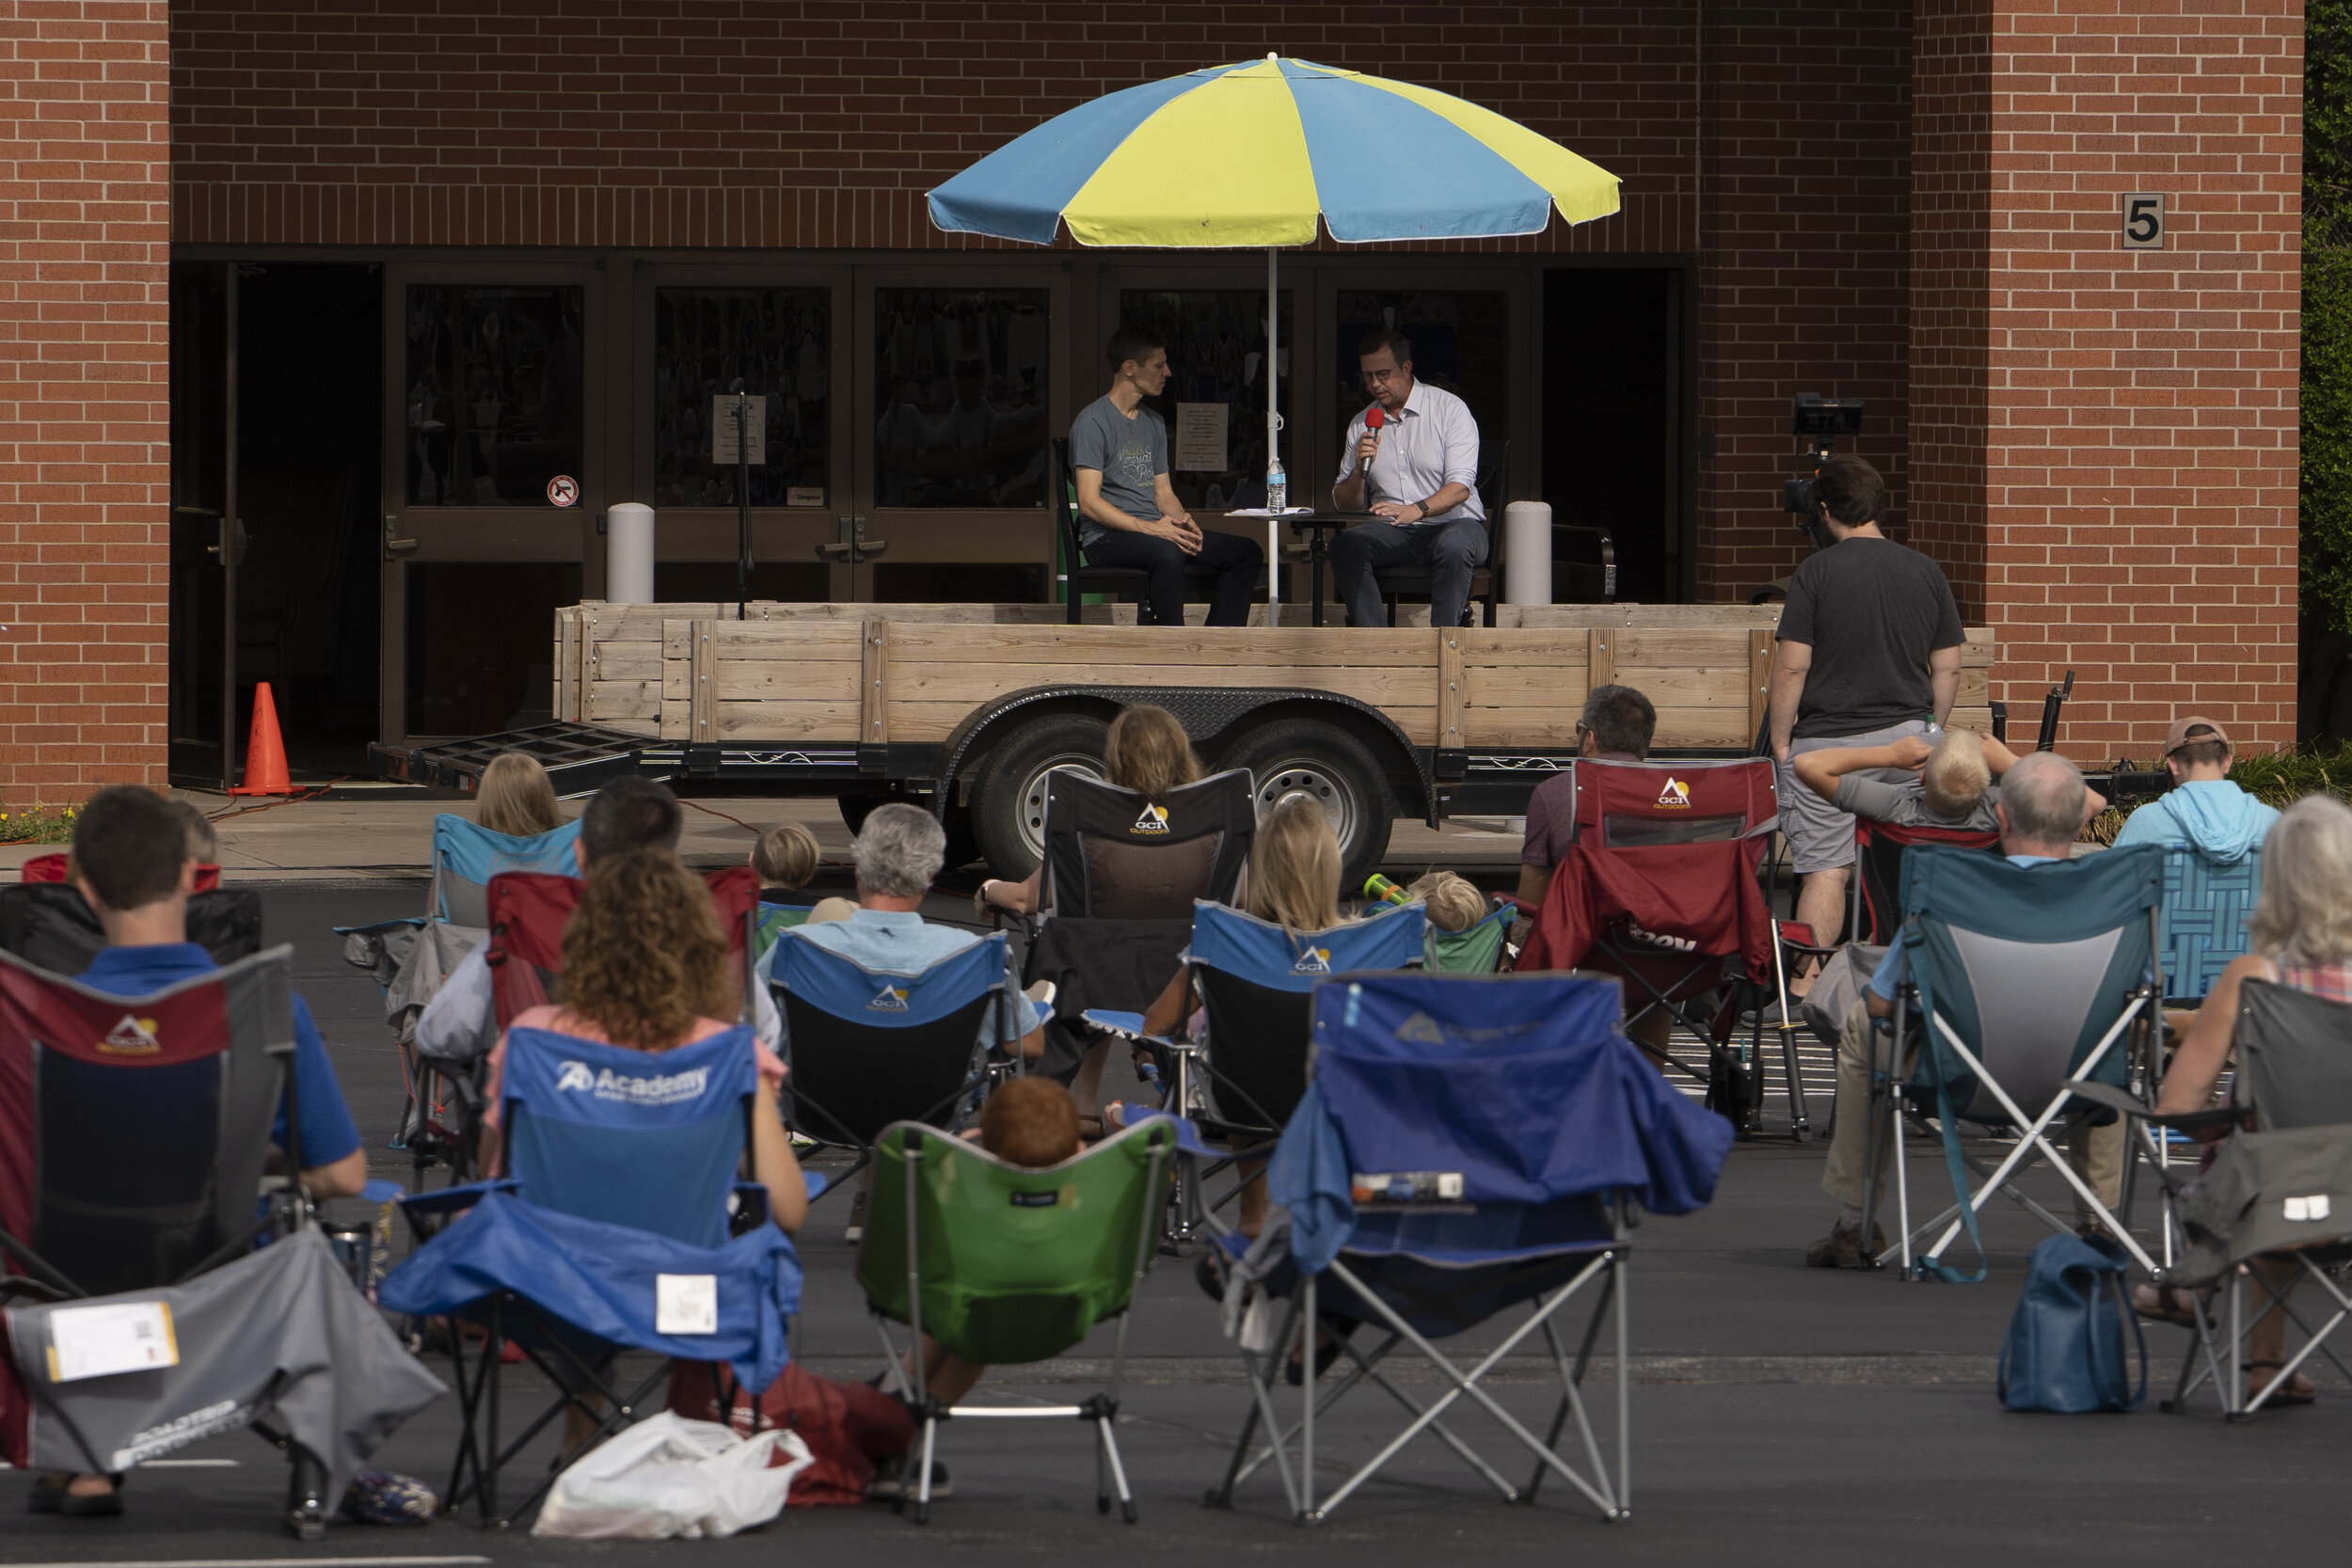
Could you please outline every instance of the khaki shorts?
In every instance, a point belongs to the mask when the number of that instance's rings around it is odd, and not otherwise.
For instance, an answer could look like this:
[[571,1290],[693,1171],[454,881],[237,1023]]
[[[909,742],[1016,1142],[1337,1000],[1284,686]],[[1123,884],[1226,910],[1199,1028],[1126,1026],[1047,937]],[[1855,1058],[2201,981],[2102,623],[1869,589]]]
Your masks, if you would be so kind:
[[[1839,810],[1797,779],[1792,765],[1784,763],[1778,768],[1780,828],[1790,847],[1793,870],[1800,874],[1851,866],[1855,859],[1853,815]],[[1923,736],[1928,732],[1925,721],[1914,721],[1857,735],[1798,739],[1791,743],[1791,756],[1818,750],[1879,746],[1908,736]],[[1911,776],[1884,770],[1888,778]]]

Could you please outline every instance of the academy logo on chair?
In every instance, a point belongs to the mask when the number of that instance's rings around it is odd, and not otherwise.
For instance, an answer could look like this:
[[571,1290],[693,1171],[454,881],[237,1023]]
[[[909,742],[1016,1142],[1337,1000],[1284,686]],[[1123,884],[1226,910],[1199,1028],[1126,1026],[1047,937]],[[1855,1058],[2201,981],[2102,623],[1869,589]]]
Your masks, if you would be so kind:
[[867,1005],[867,1010],[895,1011],[908,1011],[908,990],[904,988],[885,983]]
[[95,1047],[102,1053],[113,1055],[151,1055],[160,1053],[162,1048],[157,1033],[157,1021],[152,1018],[139,1018],[125,1014]]
[[1690,793],[1688,785],[1669,775],[1657,802],[1660,807],[1670,809],[1688,809],[1690,805]]
[[643,1106],[657,1106],[699,1099],[707,1087],[709,1069],[698,1068],[674,1074],[625,1075],[607,1068],[599,1071],[581,1061],[567,1060],[559,1064],[555,1091],[586,1093],[596,1099]]
[[1166,834],[1168,831],[1167,807],[1149,803],[1132,828],[1131,832],[1141,834]]
[[1309,947],[1303,950],[1291,972],[1296,974],[1327,974],[1331,973],[1329,948]]

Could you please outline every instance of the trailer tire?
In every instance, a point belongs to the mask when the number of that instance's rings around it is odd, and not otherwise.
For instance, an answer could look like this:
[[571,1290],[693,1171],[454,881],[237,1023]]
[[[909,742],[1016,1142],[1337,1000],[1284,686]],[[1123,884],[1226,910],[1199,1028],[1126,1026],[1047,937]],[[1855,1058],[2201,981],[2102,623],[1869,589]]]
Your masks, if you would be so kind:
[[1064,712],[1051,714],[1020,726],[993,746],[972,788],[970,816],[979,853],[996,877],[1010,880],[1025,879],[1041,864],[1043,786],[1050,771],[1073,768],[1099,779],[1103,774],[1108,722],[1089,714]]
[[1353,896],[1365,879],[1378,869],[1389,845],[1391,823],[1391,798],[1377,762],[1359,739],[1335,725],[1311,720],[1282,720],[1242,735],[1218,759],[1219,768],[1246,768],[1252,776],[1258,815],[1261,819],[1288,793],[1304,792],[1321,801],[1342,843],[1342,896]]

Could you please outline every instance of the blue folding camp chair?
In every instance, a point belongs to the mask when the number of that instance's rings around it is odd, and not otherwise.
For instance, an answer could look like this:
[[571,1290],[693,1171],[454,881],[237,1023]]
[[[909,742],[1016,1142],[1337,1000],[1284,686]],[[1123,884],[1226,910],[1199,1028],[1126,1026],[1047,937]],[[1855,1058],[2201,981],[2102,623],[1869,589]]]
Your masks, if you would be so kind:
[[[444,1506],[453,1513],[470,1497],[485,1522],[502,1526],[534,1507],[567,1463],[560,1454],[519,1505],[501,1510],[500,1477],[524,1448],[571,1403],[598,1419],[596,1440],[630,1423],[669,1374],[668,1357],[723,1363],[756,1396],[786,1365],[787,1320],[796,1309],[802,1274],[789,1240],[767,1220],[763,1187],[738,1182],[756,1083],[754,1033],[743,1025],[658,1055],[533,1029],[510,1029],[501,1092],[509,1178],[403,1199],[411,1214],[440,1215],[472,1205],[465,1223],[446,1226],[382,1283],[377,1299],[387,1309],[421,1317],[458,1314],[482,1325],[485,1338],[469,1371],[462,1338],[452,1341],[463,1428]],[[558,1397],[517,1435],[501,1446],[499,1376],[501,1349],[511,1339],[558,1387]],[[619,1387],[612,1369],[621,1349],[651,1351],[666,1358],[631,1389]]]
[[433,877],[429,903],[431,918],[462,927],[487,927],[487,887],[491,878],[503,872],[525,871],[580,877],[577,849],[580,825],[578,818],[539,835],[521,837],[492,832],[462,816],[444,813],[435,816],[433,845]]
[[2228,963],[2248,951],[2247,921],[2260,895],[2261,852],[2258,847],[2234,863],[2217,862],[2193,847],[2170,847],[2164,851],[2161,953],[2169,1001],[2184,1004],[2201,1002]]
[[[2087,1116],[2113,1114],[2072,1094],[2069,1079],[2120,1086],[2146,1061],[2160,1017],[2161,977],[2153,973],[2164,852],[2153,846],[2111,850],[2061,863],[2025,866],[1976,851],[1916,845],[1903,858],[1906,973],[1897,1013],[1915,1062],[1905,1077],[1896,1064],[1893,1019],[1875,1031],[1863,1212],[1873,1213],[1881,1137],[1893,1137],[1900,1234],[1875,1261],[1899,1258],[1904,1273],[1963,1280],[1941,1258],[1963,1227],[1976,1240],[1978,1214],[1998,1192],[2062,1234],[2074,1229],[2018,1190],[2014,1179],[2045,1159],[2140,1267],[2155,1275],[2157,1265],[2049,1141],[2054,1123],[2078,1130]],[[1912,1225],[1900,1140],[1904,1112],[1935,1117],[1958,1201],[1920,1227]],[[1995,1167],[1966,1153],[1960,1143],[1963,1123],[2015,1135],[2016,1143]],[[1939,1226],[1943,1232],[1915,1263],[1914,1244]]]
[[1010,1053],[1017,1047],[1020,995],[1009,972],[1009,937],[998,932],[917,973],[872,970],[794,935],[780,940],[771,958],[771,985],[785,1025],[785,1053],[790,1065],[784,1107],[787,1125],[801,1136],[856,1153],[853,1164],[832,1181],[836,1189],[869,1161],[875,1138],[897,1120],[953,1128],[984,1085],[990,1046]]
[[[1684,1214],[1708,1203],[1734,1130],[1672,1087],[1616,1028],[1621,998],[1614,979],[1569,974],[1487,976],[1344,974],[1317,986],[1312,997],[1313,1080],[1284,1132],[1270,1172],[1271,1195],[1291,1219],[1286,1259],[1224,1241],[1265,1302],[1287,1301],[1280,1327],[1255,1351],[1242,1333],[1253,1400],[1223,1483],[1207,1500],[1229,1507],[1236,1485],[1272,1458],[1295,1518],[1320,1523],[1424,1431],[1432,1433],[1510,1501],[1532,1501],[1546,1474],[1559,1477],[1613,1520],[1631,1506],[1626,1275],[1639,1212]],[[1411,1413],[1408,1424],[1326,1497],[1317,1498],[1316,1429],[1344,1395],[1369,1382]],[[1541,1333],[1560,1380],[1560,1396],[1545,1436],[1509,1413],[1480,1380],[1535,1333]],[[1443,1420],[1464,1400],[1480,1406],[1536,1460],[1531,1479],[1516,1485]],[[1295,1423],[1282,1425],[1274,1400],[1290,1352],[1311,1358],[1320,1324],[1350,1365],[1327,1386],[1309,1377]],[[1585,1400],[1583,1379],[1602,1329],[1614,1323],[1614,1476]],[[1432,1343],[1525,1302],[1529,1317],[1468,1368]],[[1383,1368],[1401,1346],[1426,1358],[1448,1386],[1425,1407]],[[1582,1299],[1593,1310],[1573,1351],[1562,1331],[1563,1308]],[[1581,1446],[1581,1467],[1558,1450],[1571,1422]],[[1383,1337],[1367,1352],[1351,1336],[1368,1323]]]
[[[1426,921],[1422,904],[1385,908],[1361,921],[1302,934],[1219,904],[1195,901],[1192,942],[1184,955],[1203,1002],[1208,1025],[1205,1040],[1188,1041],[1145,1034],[1141,1015],[1093,1010],[1083,1015],[1090,1024],[1145,1044],[1166,1091],[1164,1108],[1195,1120],[1204,1134],[1228,1140],[1241,1159],[1278,1137],[1307,1086],[1309,997],[1316,984],[1333,974],[1404,969],[1422,961]],[[1231,1162],[1180,1170],[1166,1240],[1180,1255],[1189,1251],[1201,1218],[1201,1183]]]

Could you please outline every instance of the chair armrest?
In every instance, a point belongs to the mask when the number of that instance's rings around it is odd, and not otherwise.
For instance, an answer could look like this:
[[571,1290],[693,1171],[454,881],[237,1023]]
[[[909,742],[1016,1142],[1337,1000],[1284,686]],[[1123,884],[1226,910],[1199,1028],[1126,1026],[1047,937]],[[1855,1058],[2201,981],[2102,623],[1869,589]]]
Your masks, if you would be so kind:
[[494,1192],[519,1193],[519,1181],[510,1177],[452,1186],[445,1189],[405,1196],[398,1200],[404,1212],[410,1214],[443,1214],[468,1209]]
[[2225,1105],[2194,1112],[2162,1115],[2123,1090],[2109,1085],[2078,1080],[2068,1080],[2065,1086],[2072,1096],[2154,1125],[2193,1132],[2233,1125],[2245,1119],[2244,1108]]
[[1170,1049],[1184,1049],[1184,1043],[1149,1032],[1145,1027],[1143,1014],[1102,1009],[1086,1009],[1079,1014],[1080,1020],[1092,1027],[1119,1037],[1152,1044]]

